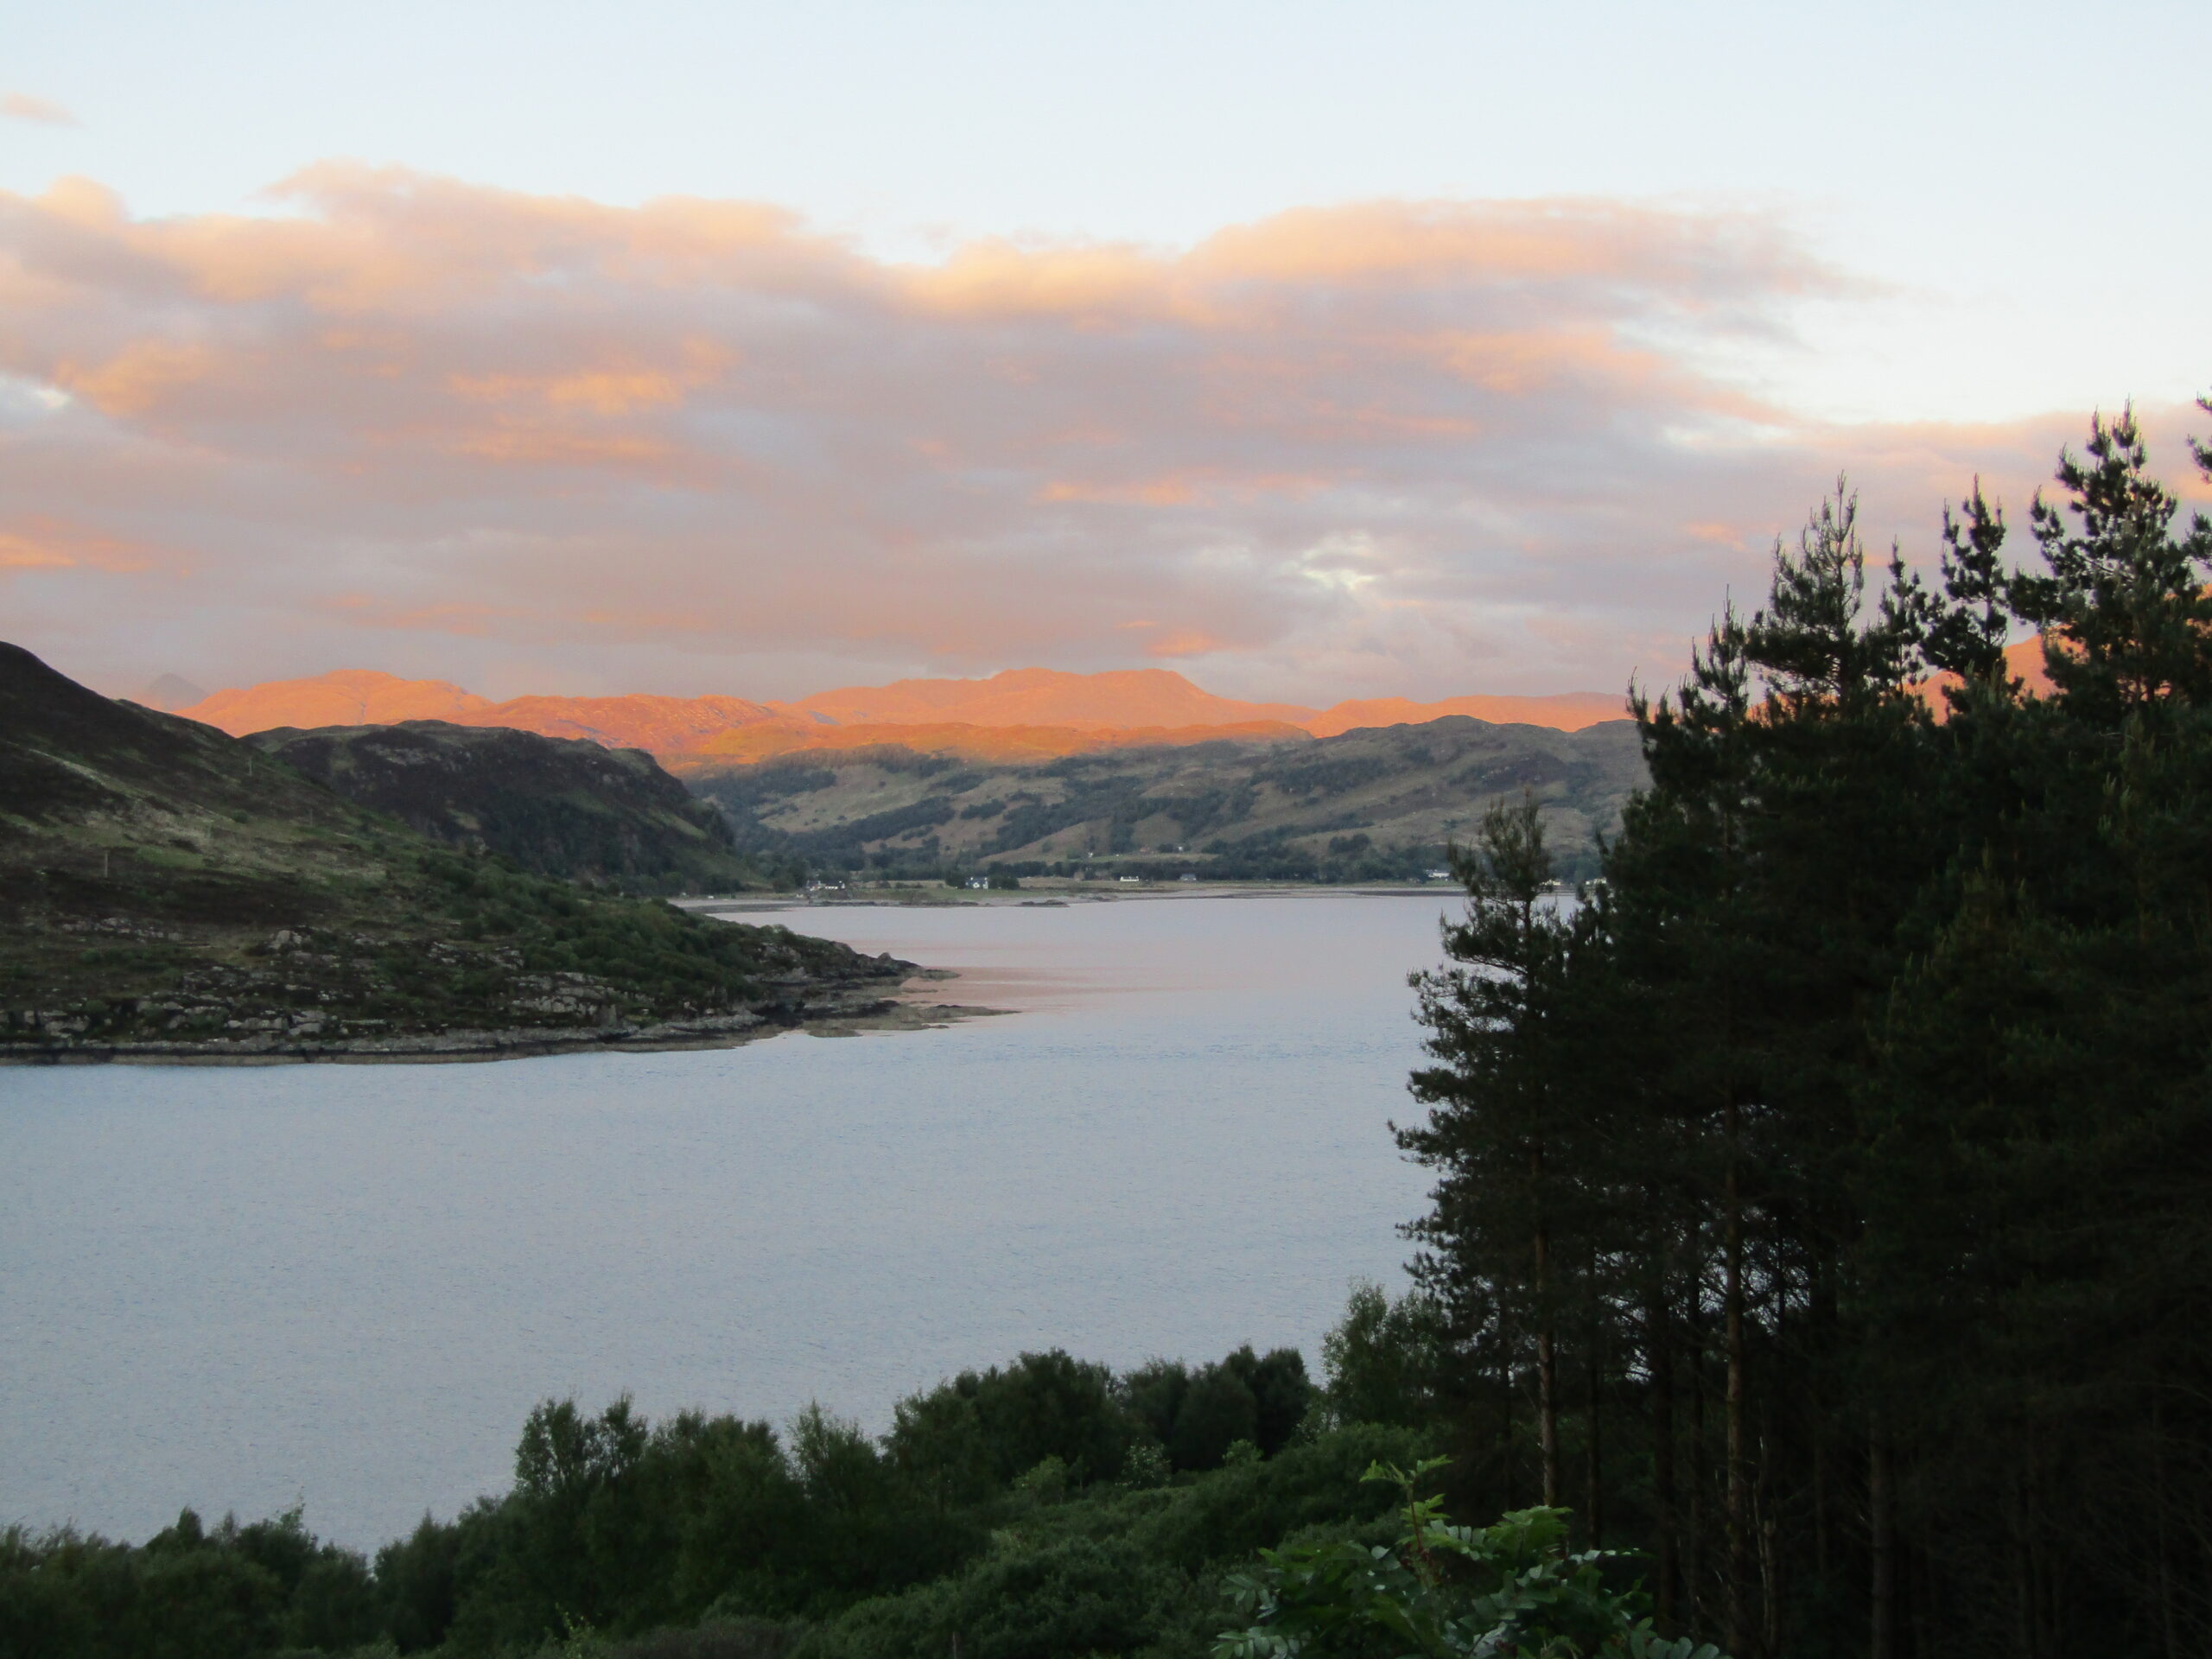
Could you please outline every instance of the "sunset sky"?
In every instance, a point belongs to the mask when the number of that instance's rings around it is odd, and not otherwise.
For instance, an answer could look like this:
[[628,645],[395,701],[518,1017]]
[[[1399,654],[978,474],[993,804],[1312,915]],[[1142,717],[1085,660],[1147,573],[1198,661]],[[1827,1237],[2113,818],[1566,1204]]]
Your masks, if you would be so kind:
[[1603,690],[1672,674],[1726,592],[1757,597],[1769,545],[1846,469],[1878,540],[1927,555],[1942,507],[1980,473],[2017,509],[2091,410],[2135,399],[2171,480],[2202,502],[2179,443],[2212,379],[2212,231],[2202,93],[2212,7],[1527,5],[361,4],[16,4],[0,34],[0,633],[111,692],[174,671],[208,688],[354,666],[456,680],[484,693],[651,691],[787,697],[907,674],[1167,665],[1224,694],[1324,704],[1348,696]]

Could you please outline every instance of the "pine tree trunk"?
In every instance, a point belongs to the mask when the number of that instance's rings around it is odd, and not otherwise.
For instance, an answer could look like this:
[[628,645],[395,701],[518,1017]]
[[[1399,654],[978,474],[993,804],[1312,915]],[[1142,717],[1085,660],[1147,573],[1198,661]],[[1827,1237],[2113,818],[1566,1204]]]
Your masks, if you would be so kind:
[[1771,1397],[1762,1400],[1761,1428],[1758,1452],[1758,1478],[1755,1484],[1753,1516],[1757,1540],[1762,1618],[1760,1654],[1770,1656],[1779,1653],[1782,1637],[1782,1611],[1785,1589],[1779,1547],[1779,1533],[1770,1478],[1774,1465],[1772,1452]]
[[1555,1341],[1549,1299],[1548,1229],[1540,1222],[1535,1232],[1535,1289],[1537,1304],[1538,1424],[1543,1505],[1557,1508],[1560,1495],[1557,1408],[1557,1370]]
[[1649,1362],[1651,1378],[1655,1502],[1656,1613],[1659,1630],[1671,1635],[1676,1631],[1676,1580],[1678,1570],[1678,1541],[1676,1533],[1675,1358],[1668,1304],[1663,1289],[1653,1298],[1649,1311]]
[[1600,1323],[1595,1306],[1593,1266],[1592,1305],[1586,1332],[1585,1371],[1586,1407],[1586,1475],[1585,1512],[1590,1548],[1601,1548],[1604,1534],[1602,1400],[1604,1389],[1603,1358],[1600,1344]]
[[1529,1154],[1530,1193],[1537,1215],[1533,1237],[1532,1287],[1535,1305],[1538,1426],[1542,1505],[1558,1507],[1560,1493],[1557,1411],[1557,1365],[1549,1268],[1549,1231],[1543,1213],[1544,1150],[1541,1140],[1532,1146]]
[[2021,1659],[2040,1659],[2036,1606],[2034,1566],[2028,1536],[2024,1473],[2017,1466],[2012,1470],[2007,1493],[2007,1518],[2012,1535],[2014,1580],[2015,1645]]
[[[1693,1300],[1690,1311],[1692,1340],[1689,1351],[1691,1392],[1690,1476],[1685,1570],[1692,1629],[1700,1630],[1705,1627],[1705,1497],[1708,1485],[1704,1321],[1697,1300]],[[1700,1268],[1696,1296],[1702,1296],[1702,1271]]]
[[1816,1422],[1814,1431],[1812,1474],[1814,1488],[1815,1576],[1824,1593],[1828,1590],[1831,1552],[1828,1443],[1824,1425]]
[[1870,1431],[1868,1487],[1872,1556],[1870,1659],[1897,1659],[1897,1574],[1894,1482],[1891,1452],[1885,1432],[1878,1419]]
[[2157,1580],[2164,1659],[2180,1659],[2182,1649],[2177,1627],[2169,1534],[2170,1516],[2166,1448],[2162,1402],[2154,1402],[2152,1413],[2152,1453],[2154,1463],[2154,1503],[2156,1510]]
[[1726,1173],[1724,1282],[1724,1336],[1726,1369],[1725,1402],[1726,1524],[1727,1547],[1726,1620],[1730,1649],[1738,1656],[1749,1650],[1748,1590],[1751,1567],[1750,1501],[1745,1427],[1746,1400],[1744,1248],[1738,1158],[1739,1113],[1732,1096],[1726,1111],[1728,1155]]
[[1503,1510],[1508,1512],[1517,1507],[1514,1434],[1515,1405],[1516,1398],[1510,1349],[1504,1338],[1503,1314],[1500,1316],[1501,1329],[1496,1382],[1499,1410],[1498,1428]]

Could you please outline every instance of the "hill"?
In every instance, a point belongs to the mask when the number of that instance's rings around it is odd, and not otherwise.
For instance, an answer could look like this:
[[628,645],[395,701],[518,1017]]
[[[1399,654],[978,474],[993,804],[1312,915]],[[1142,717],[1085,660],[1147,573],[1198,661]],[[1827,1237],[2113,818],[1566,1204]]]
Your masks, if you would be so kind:
[[737,855],[724,815],[696,798],[645,752],[506,728],[478,728],[428,721],[305,731],[284,728],[257,734],[249,741],[311,779],[448,845],[499,854],[526,871],[636,892],[721,891],[769,885],[757,864]]
[[877,688],[850,688],[799,699],[791,708],[836,720],[838,723],[918,724],[956,722],[982,726],[1054,726],[1086,729],[1191,728],[1272,723],[1291,725],[1316,736],[1331,736],[1361,727],[1415,723],[1459,714],[1495,722],[1529,723],[1571,730],[1624,716],[1624,699],[1618,695],[1576,692],[1554,696],[1478,696],[1424,704],[1403,698],[1342,702],[1325,710],[1295,704],[1242,702],[1206,692],[1177,672],[1159,669],[1082,674],[1031,668],[1008,671],[979,680],[913,679]]
[[774,928],[739,927],[688,916],[660,902],[601,895],[441,846],[319,785],[282,761],[203,725],[98,696],[17,647],[0,644],[0,1053],[11,1058],[189,1055],[254,1058],[481,1056],[589,1044],[724,1040],[768,1023],[879,1007],[909,967]]
[[222,690],[174,712],[238,735],[281,727],[305,728],[390,723],[418,719],[454,721],[493,706],[490,701],[442,680],[405,680],[376,671],[337,671],[311,678],[263,683],[247,688]]
[[1179,673],[1160,669],[1084,673],[1029,668],[1007,671],[982,679],[908,679],[881,687],[847,688],[799,699],[792,707],[844,723],[913,724],[951,721],[988,726],[1058,726],[1081,728],[1217,726],[1256,721],[1298,721],[1316,711],[1294,704],[1245,702],[1204,691]]
[[191,682],[172,673],[163,673],[131,694],[129,700],[148,708],[165,712],[175,712],[206,700],[209,694]]
[[1619,694],[1576,692],[1540,696],[1474,695],[1423,703],[1400,697],[1342,702],[1298,723],[1316,737],[1335,736],[1354,729],[1425,722],[1457,715],[1495,724],[1523,724],[1574,733],[1600,723],[1621,721],[1626,715],[1626,699]]
[[1635,726],[1621,720],[1571,733],[1452,716],[1425,723],[1363,729],[1294,745],[1220,741],[1176,747],[1099,749],[1032,765],[985,765],[897,747],[800,751],[746,766],[704,756],[677,759],[671,769],[731,815],[740,846],[804,858],[823,867],[915,872],[996,867],[1019,873],[1103,872],[1247,878],[1378,879],[1417,874],[1437,863],[1447,842],[1468,837],[1486,803],[1533,791],[1565,874],[1594,874],[1598,836],[1613,831],[1629,795],[1646,781]]
[[1113,748],[1179,747],[1225,741],[1267,745],[1310,741],[1304,729],[1283,722],[1254,721],[1226,726],[1123,728],[980,725],[950,721],[927,724],[869,723],[840,726],[754,725],[721,734],[670,761],[744,764],[794,753],[898,746],[914,752],[988,764],[1020,765]]
[[[1401,698],[1344,702],[1327,709],[1220,698],[1166,669],[1080,674],[1031,668],[977,679],[918,679],[822,693],[791,702],[764,702],[720,696],[680,698],[640,694],[604,697],[524,696],[495,703],[444,681],[409,681],[361,670],[219,692],[177,711],[237,735],[285,726],[306,728],[433,719],[475,727],[502,727],[646,750],[662,758],[705,752],[753,758],[817,745],[824,729],[920,728],[901,741],[924,752],[965,753],[988,747],[976,729],[1125,735],[1115,741],[1153,746],[1242,738],[1262,730],[1294,730],[1325,737],[1358,728],[1423,721],[1454,715],[1573,731],[1623,716],[1623,698],[1609,694],[1573,693],[1550,697],[1465,696],[1424,704]],[[1034,749],[1034,741],[1014,738],[989,759],[1019,760]],[[1054,739],[1067,753],[1082,747],[1071,738]]]

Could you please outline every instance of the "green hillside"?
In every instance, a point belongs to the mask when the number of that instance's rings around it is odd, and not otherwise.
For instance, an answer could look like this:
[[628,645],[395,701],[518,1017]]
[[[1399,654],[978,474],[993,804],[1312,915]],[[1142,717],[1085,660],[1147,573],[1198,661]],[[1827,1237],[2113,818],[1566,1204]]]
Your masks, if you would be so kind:
[[1633,723],[1611,721],[1573,733],[1451,717],[1420,724],[1362,729],[1298,746],[1215,743],[1181,747],[1100,752],[1034,765],[982,766],[894,747],[806,752],[745,767],[696,763],[681,769],[689,785],[728,812],[741,848],[807,860],[819,867],[916,872],[990,866],[1037,873],[1097,869],[1219,878],[1370,880],[1414,875],[1437,863],[1447,842],[1467,839],[1489,802],[1533,792],[1567,874],[1594,874],[1598,838],[1615,830],[1627,799],[1646,779]]
[[597,894],[487,855],[455,852],[336,795],[257,748],[202,725],[98,696],[14,645],[0,645],[0,1052],[17,1056],[132,1052],[289,1056],[504,1052],[583,1042],[702,1040],[880,1001],[908,968],[775,928],[743,927],[688,916],[660,902]]
[[507,728],[462,727],[433,720],[391,725],[264,731],[245,740],[350,800],[397,817],[420,833],[457,848],[500,854],[526,871],[639,893],[720,892],[771,885],[757,861],[737,854],[725,816],[692,796],[646,753]]

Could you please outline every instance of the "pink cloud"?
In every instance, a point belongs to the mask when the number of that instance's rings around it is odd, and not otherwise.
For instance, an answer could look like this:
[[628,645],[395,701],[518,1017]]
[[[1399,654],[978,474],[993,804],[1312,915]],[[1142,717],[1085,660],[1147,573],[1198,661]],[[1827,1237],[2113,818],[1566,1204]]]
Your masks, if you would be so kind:
[[166,561],[159,550],[118,540],[77,525],[41,517],[35,517],[10,524],[0,522],[0,579],[10,573],[33,570],[79,569],[112,574],[144,573]]
[[1037,662],[1095,669],[1171,656],[1221,690],[1325,703],[1344,696],[1618,687],[1631,665],[1675,662],[1726,588],[1759,582],[1764,547],[1846,464],[1868,489],[1869,522],[1929,541],[1940,503],[1978,470],[2021,499],[2079,418],[1998,428],[1821,428],[1792,417],[1701,368],[1707,349],[1770,336],[1798,296],[1852,291],[1765,218],[1603,202],[1375,202],[1294,211],[1179,249],[978,242],[923,265],[877,260],[772,206],[675,199],[626,208],[329,163],[279,187],[280,213],[139,219],[90,181],[0,202],[0,523],[67,524],[116,546],[177,549],[192,575],[118,590],[118,570],[52,539],[6,543],[17,614],[127,679],[142,663],[236,683],[364,660],[494,689],[719,691],[791,696],[833,683]]
[[27,93],[11,91],[0,94],[0,118],[53,125],[73,126],[81,124],[72,112],[58,103]]

